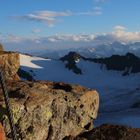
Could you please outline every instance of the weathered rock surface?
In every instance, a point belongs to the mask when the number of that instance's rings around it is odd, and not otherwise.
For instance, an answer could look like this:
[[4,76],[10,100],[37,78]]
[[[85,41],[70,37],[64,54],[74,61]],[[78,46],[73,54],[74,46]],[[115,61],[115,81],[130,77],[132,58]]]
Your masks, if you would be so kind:
[[19,75],[18,77],[17,72],[20,66],[20,61],[19,54],[17,53],[12,52],[8,52],[0,51],[0,68],[1,66],[5,74],[6,79],[9,80],[19,80]]
[[[74,85],[70,85],[62,83],[44,82],[37,82],[9,81],[8,85],[10,100],[12,107],[14,115],[14,121],[16,125],[19,130],[20,136],[23,140],[60,140],[65,139],[69,136],[75,137],[80,134],[87,131],[93,129],[93,120],[96,119],[99,105],[99,98],[98,93],[94,90],[87,89],[83,87]],[[4,125],[7,136],[10,140],[10,133],[9,124],[6,115],[2,94],[0,92],[0,118]]]
[[101,126],[94,129],[88,132],[86,132],[82,134],[75,138],[69,137],[68,136],[67,140],[140,140],[140,129],[136,128],[132,128],[124,126],[119,125],[115,125],[103,124],[105,125],[101,125]]
[[0,42],[0,51],[3,51],[3,46]]

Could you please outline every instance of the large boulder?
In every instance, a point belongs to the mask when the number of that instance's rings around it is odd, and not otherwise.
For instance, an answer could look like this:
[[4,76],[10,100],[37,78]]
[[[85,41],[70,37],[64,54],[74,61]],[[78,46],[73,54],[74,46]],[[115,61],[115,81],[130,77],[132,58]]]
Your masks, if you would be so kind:
[[[19,131],[18,132],[23,140],[61,140],[66,139],[70,136],[75,137],[81,133],[89,131],[93,128],[94,119],[96,119],[99,106],[99,98],[98,93],[94,90],[87,89],[83,87],[79,86],[66,84],[62,83],[46,82],[38,82],[16,81],[11,81],[7,83],[8,85],[10,100],[14,116],[14,121]],[[4,125],[7,136],[10,140],[10,129],[8,121],[6,115],[5,107],[3,99],[1,96],[2,95],[0,92],[0,104],[1,102],[0,111],[1,113],[0,118]]]
[[18,77],[17,72],[20,66],[20,60],[19,55],[18,53],[10,52],[0,51],[0,66],[2,69],[4,73],[7,80],[19,80],[19,75]]

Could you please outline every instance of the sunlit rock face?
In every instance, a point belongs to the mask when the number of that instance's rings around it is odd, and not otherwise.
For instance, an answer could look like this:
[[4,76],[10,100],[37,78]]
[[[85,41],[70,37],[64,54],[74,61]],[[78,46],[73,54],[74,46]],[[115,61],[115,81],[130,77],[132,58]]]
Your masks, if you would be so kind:
[[[98,94],[95,90],[91,90],[77,85],[71,85],[62,83],[46,82],[11,81],[7,83],[9,91],[10,100],[14,116],[14,121],[20,133],[20,137],[24,140],[61,140],[69,136],[75,137],[81,133],[88,131],[93,129],[94,119],[96,119],[99,106],[99,98]],[[6,133],[10,140],[10,130],[8,121],[6,117],[3,116],[7,115],[5,113],[4,101],[0,93],[1,107],[0,105],[1,119],[5,127]]]
[[0,51],[0,66],[2,69],[4,73],[5,78],[8,80],[19,80],[19,75],[18,77],[17,72],[20,66],[20,60],[19,55],[18,53],[10,52]]

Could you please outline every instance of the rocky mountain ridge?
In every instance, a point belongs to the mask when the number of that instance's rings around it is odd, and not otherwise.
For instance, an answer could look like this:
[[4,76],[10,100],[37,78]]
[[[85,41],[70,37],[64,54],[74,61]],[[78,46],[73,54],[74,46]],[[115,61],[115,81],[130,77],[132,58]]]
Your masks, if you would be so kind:
[[139,73],[140,71],[140,58],[131,53],[127,53],[127,54],[123,56],[119,55],[112,55],[111,57],[99,58],[88,58],[84,57],[79,54],[75,52],[71,52],[66,55],[63,57],[59,59],[64,62],[65,62],[65,67],[71,70],[75,73],[78,74],[82,74],[82,70],[75,64],[81,59],[87,61],[101,64],[101,67],[105,66],[107,70],[111,70],[122,71],[122,75],[128,75],[132,73]]
[[65,68],[69,68],[68,69],[73,71],[74,73],[78,74],[82,74],[82,70],[76,66],[76,62],[80,59],[83,58],[85,57],[83,57],[79,54],[75,52],[72,52],[68,53],[68,55],[66,55],[63,57],[59,59],[65,63],[66,62],[65,66],[67,67]]

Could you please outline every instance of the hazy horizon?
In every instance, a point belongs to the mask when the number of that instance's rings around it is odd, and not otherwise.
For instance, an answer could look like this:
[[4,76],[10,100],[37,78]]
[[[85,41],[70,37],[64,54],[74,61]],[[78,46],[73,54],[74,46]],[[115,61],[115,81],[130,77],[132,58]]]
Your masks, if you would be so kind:
[[77,0],[52,0],[43,1],[37,0],[24,1],[12,0],[6,0],[1,2],[0,15],[1,24],[0,35],[0,42],[4,45],[6,50],[12,50],[23,51],[52,49],[53,50],[57,49],[61,49],[85,47],[90,47],[106,43],[112,43],[116,41],[125,43],[140,42],[140,23],[139,14],[140,10],[139,7],[140,1],[136,0],[116,0]]

